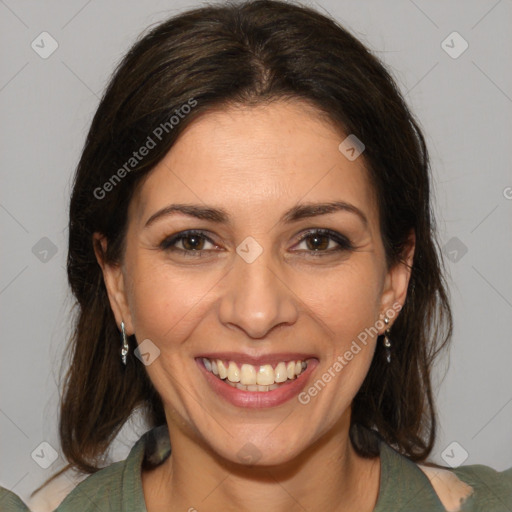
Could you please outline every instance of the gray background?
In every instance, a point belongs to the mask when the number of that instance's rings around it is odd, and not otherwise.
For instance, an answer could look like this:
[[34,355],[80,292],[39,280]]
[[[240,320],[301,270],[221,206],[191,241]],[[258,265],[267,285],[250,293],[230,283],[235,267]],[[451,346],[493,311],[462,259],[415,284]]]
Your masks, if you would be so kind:
[[[499,470],[512,466],[512,345],[511,341],[512,295],[512,181],[510,148],[512,128],[512,73],[510,67],[512,0],[448,1],[397,0],[393,1],[320,0],[309,4],[331,13],[374,51],[390,67],[425,132],[431,154],[434,177],[435,208],[442,244],[445,248],[456,328],[446,378],[440,381],[448,360],[439,366],[437,396],[440,415],[439,437],[431,459],[446,464],[443,452],[457,462],[469,454],[463,464],[487,464]],[[1,230],[0,305],[1,319],[0,484],[28,500],[28,493],[64,464],[61,455],[47,470],[40,467],[31,455],[45,441],[58,452],[57,419],[59,365],[70,328],[69,314],[72,302],[66,283],[67,211],[71,180],[89,124],[114,66],[142,30],[172,14],[201,3],[188,1],[26,1],[0,0],[1,73],[0,77],[1,151],[0,226]],[[135,421],[124,429],[112,451],[113,460],[123,459],[136,438],[146,429],[143,422]],[[48,58],[43,60],[30,46],[43,30],[51,34],[60,47]],[[444,40],[455,30],[470,44],[467,50],[455,59],[441,47]],[[462,42],[452,37],[444,44],[459,52]]]

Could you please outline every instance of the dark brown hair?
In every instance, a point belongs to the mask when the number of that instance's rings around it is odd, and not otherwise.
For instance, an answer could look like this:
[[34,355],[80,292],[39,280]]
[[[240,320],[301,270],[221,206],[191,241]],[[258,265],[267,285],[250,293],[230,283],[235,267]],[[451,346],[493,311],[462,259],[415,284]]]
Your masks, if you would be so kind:
[[[133,411],[141,406],[151,427],[166,423],[161,399],[149,379],[144,365],[132,356],[124,367],[120,358],[120,335],[108,299],[101,271],[94,254],[93,232],[103,233],[108,241],[105,261],[115,263],[122,259],[128,204],[141,181],[169,151],[179,134],[202,113],[234,105],[259,105],[282,99],[305,100],[338,126],[344,134],[355,134],[365,145],[364,158],[377,199],[381,232],[389,268],[403,261],[411,229],[416,235],[416,246],[406,302],[392,328],[392,363],[386,364],[380,343],[366,378],[353,403],[351,439],[359,454],[369,457],[377,454],[366,429],[376,430],[383,439],[413,461],[423,461],[431,452],[436,436],[436,418],[430,374],[435,357],[447,344],[452,334],[452,318],[432,212],[429,160],[424,138],[389,72],[369,50],[337,22],[311,9],[279,1],[259,0],[251,2],[213,5],[185,12],[159,24],[138,40],[116,68],[93,119],[75,175],[70,207],[69,228],[68,279],[77,303],[76,325],[68,347],[71,357],[64,381],[59,430],[63,452],[69,463],[57,475],[71,467],[90,474],[100,469],[99,461]],[[134,166],[130,159],[151,135],[156,146]],[[132,354],[138,344],[132,335],[129,341]],[[169,121],[180,113],[178,123]]]

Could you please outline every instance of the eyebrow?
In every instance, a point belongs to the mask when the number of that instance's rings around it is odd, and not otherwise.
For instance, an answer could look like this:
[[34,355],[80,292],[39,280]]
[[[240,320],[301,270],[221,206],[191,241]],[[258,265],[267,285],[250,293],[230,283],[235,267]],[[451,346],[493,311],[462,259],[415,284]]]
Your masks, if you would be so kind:
[[[282,224],[289,224],[303,219],[332,213],[342,211],[354,214],[362,221],[366,228],[368,227],[368,220],[364,213],[357,207],[349,203],[342,201],[335,201],[324,203],[305,203],[297,205],[285,212],[279,221]],[[230,216],[223,208],[216,208],[193,204],[172,204],[163,208],[152,215],[145,224],[144,229],[152,224],[159,219],[173,214],[180,213],[195,218],[209,221],[221,224],[230,224],[231,220]]]

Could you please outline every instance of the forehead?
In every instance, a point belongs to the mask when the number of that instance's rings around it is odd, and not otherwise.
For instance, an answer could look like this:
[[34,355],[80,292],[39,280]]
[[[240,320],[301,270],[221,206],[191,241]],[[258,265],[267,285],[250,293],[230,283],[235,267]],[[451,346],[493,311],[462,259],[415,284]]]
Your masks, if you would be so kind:
[[138,189],[132,202],[138,221],[143,222],[155,210],[173,202],[189,202],[221,207],[246,223],[253,216],[276,216],[299,202],[347,201],[364,211],[371,224],[378,222],[373,190],[363,156],[351,161],[338,148],[346,136],[338,127],[309,105],[299,101],[279,101],[268,105],[232,107],[203,113],[186,128],[165,157],[149,174]]

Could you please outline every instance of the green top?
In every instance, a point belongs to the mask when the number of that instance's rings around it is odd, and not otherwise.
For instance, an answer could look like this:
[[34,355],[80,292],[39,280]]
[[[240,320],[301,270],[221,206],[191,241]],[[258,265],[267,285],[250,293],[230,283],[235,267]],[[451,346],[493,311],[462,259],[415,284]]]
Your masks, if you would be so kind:
[[[374,512],[444,512],[448,510],[459,510],[465,512],[512,512],[512,467],[500,473],[487,466],[479,465],[441,469],[434,468],[422,470],[419,466],[400,454],[384,442],[379,442],[381,462],[380,488],[377,502]],[[146,463],[157,464],[163,462],[171,452],[167,426],[163,425],[146,432],[135,444],[126,459],[112,464],[87,477],[70,492],[54,512],[147,512],[144,497],[141,478],[142,465]],[[19,497],[12,492],[0,487],[0,512],[28,512],[28,508]]]

